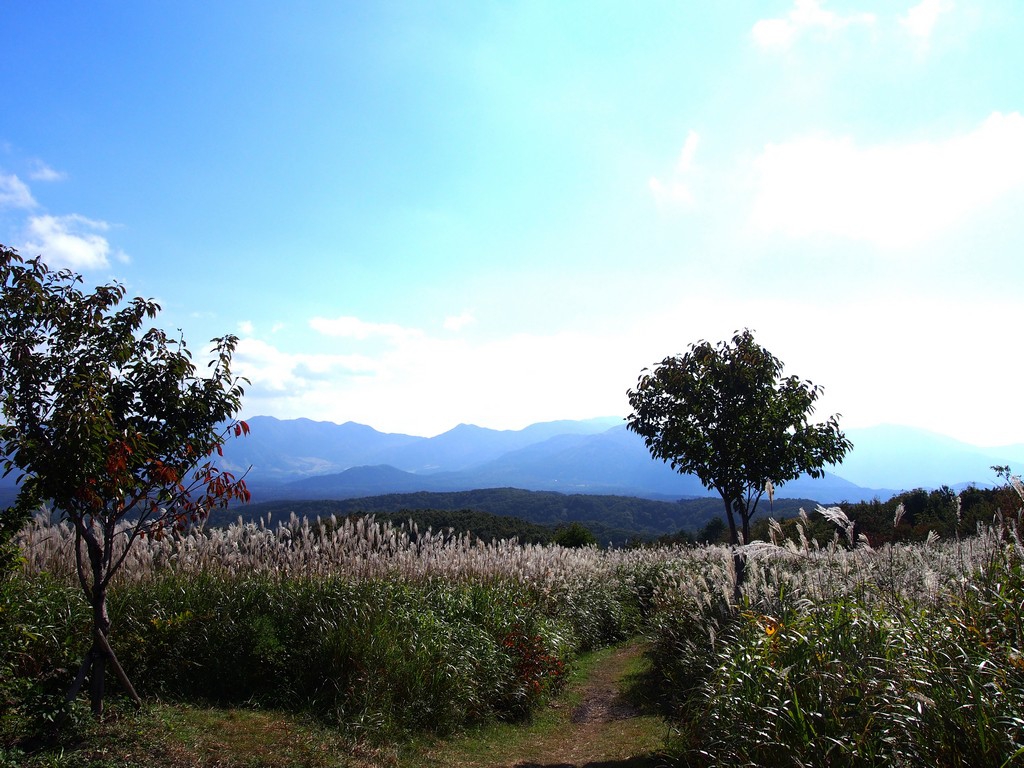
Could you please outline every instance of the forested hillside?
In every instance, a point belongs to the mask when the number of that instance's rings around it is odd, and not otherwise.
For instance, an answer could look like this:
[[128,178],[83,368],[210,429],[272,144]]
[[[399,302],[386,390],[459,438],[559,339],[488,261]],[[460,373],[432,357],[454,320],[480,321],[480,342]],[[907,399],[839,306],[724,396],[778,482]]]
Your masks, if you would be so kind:
[[[397,521],[412,519],[421,527],[428,525],[436,530],[449,528],[472,533],[482,539],[519,537],[521,541],[542,541],[543,530],[531,526],[545,526],[549,534],[560,527],[576,521],[587,527],[601,544],[622,545],[685,532],[694,535],[722,515],[721,500],[716,498],[689,499],[672,502],[621,496],[555,493],[503,488],[449,493],[424,492],[375,496],[355,499],[307,501],[275,501],[234,507],[227,511],[213,513],[210,525],[221,525],[239,518],[249,521],[270,515],[274,521],[294,514],[311,518],[371,513],[379,518]],[[776,499],[771,515],[792,517],[802,507],[811,512],[817,503],[807,499]],[[766,499],[759,514],[768,515],[770,509]]]

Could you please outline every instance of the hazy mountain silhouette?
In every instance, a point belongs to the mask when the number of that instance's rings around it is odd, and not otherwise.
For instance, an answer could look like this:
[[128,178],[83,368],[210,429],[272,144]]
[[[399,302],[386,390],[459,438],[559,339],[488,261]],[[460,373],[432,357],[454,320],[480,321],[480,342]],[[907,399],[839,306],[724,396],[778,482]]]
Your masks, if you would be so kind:
[[[431,438],[383,433],[362,424],[251,418],[252,435],[225,446],[226,461],[237,469],[251,466],[249,481],[262,498],[350,498],[361,495],[418,491],[448,491],[504,487],[571,493],[616,494],[668,499],[709,495],[694,476],[681,476],[662,462],[653,460],[640,437],[628,431],[620,418],[538,423],[521,430],[493,430],[465,424]],[[1024,445],[984,449],[919,429],[887,425],[846,431],[855,446],[844,462],[816,480],[805,476],[778,488],[779,497],[815,498],[824,503],[888,497],[900,490],[993,483],[993,464],[1024,465]]]
[[[653,460],[640,437],[627,430],[621,418],[536,423],[522,430],[493,430],[464,424],[432,438],[382,432],[356,422],[337,424],[306,419],[284,420],[260,416],[248,420],[252,431],[247,438],[229,440],[225,447],[224,465],[239,472],[248,469],[247,481],[258,500],[277,499],[351,498],[392,493],[458,491],[486,488],[516,488],[572,494],[612,494],[658,499],[675,499],[710,495],[695,477],[679,475],[662,462]],[[844,462],[817,480],[804,476],[777,489],[779,498],[811,498],[824,503],[888,498],[901,490],[973,484],[984,486],[997,482],[992,465],[1009,465],[1018,473],[1024,465],[1024,444],[982,449],[942,435],[908,427],[886,425],[845,431],[855,446]],[[14,473],[0,481],[0,503],[14,500]]]
[[943,435],[915,428],[893,425],[881,425],[845,431],[854,444],[854,448],[836,472],[855,484],[906,490],[919,487],[936,488],[945,485],[956,487],[968,484],[989,485],[997,480],[992,465],[1009,465],[1018,473],[1024,466],[1024,445],[1014,445],[995,448],[980,448]]

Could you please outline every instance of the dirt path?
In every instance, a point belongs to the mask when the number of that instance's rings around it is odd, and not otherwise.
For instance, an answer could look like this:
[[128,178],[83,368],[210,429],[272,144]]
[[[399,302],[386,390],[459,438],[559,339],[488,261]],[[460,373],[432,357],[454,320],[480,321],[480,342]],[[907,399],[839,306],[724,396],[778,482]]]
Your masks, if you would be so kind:
[[465,768],[653,768],[662,764],[657,757],[668,728],[647,696],[643,678],[643,646],[631,642],[602,655],[584,678],[572,684],[559,699],[527,725],[501,725],[444,744],[417,759],[416,764],[436,768],[459,766]]

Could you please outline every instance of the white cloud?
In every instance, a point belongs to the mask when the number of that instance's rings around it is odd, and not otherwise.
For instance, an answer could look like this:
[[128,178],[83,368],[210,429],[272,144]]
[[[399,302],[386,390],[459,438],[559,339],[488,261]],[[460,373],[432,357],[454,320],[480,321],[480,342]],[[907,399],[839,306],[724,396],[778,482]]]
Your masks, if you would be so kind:
[[396,324],[383,324],[366,322],[351,316],[341,316],[333,319],[317,317],[313,318],[309,321],[310,327],[324,335],[332,337],[346,338],[360,341],[375,338],[383,338],[395,343],[422,336],[422,331],[406,328]]
[[831,301],[822,298],[817,306],[798,306],[796,312],[776,306],[773,317],[764,312],[762,342],[786,362],[788,371],[826,386],[818,415],[840,412],[847,427],[859,427],[885,423],[922,427],[981,446],[1020,442],[1024,419],[1015,413],[1024,362],[1006,350],[1005,328],[1013,327],[1019,308],[1012,302],[996,299],[978,300],[900,295],[878,296]]
[[76,270],[97,269],[109,266],[109,259],[112,255],[121,260],[128,260],[123,253],[112,254],[110,245],[106,238],[99,233],[110,229],[106,222],[92,220],[77,214],[57,217],[48,215],[30,217],[28,223],[29,239],[23,247],[25,253],[41,255],[51,268],[70,268]]
[[798,30],[788,19],[764,19],[756,22],[750,33],[759,46],[766,49],[785,49],[790,47],[796,39]]
[[[1020,306],[1011,300],[908,296],[895,285],[890,292],[877,285],[871,292],[845,291],[838,285],[827,293],[753,298],[707,292],[657,314],[640,318],[620,336],[603,340],[607,365],[594,370],[594,386],[609,390],[614,382],[633,387],[640,370],[702,338],[714,342],[729,338],[736,328],[752,328],[758,341],[784,362],[786,375],[796,375],[825,387],[814,417],[842,414],[841,424],[852,428],[887,423],[922,427],[979,445],[1019,443],[1024,432],[1024,416],[1015,410],[1020,381],[1024,374],[1024,359],[1007,351],[1005,329],[1015,327]],[[567,379],[571,387],[579,380]]]
[[663,181],[655,177],[651,177],[648,182],[648,188],[659,206],[674,205],[686,206],[694,202],[693,194],[687,185],[679,181]]
[[26,209],[35,207],[37,204],[27,185],[15,175],[8,175],[0,173],[0,208],[21,208]]
[[457,316],[446,317],[443,323],[443,328],[446,330],[457,332],[470,325],[475,323],[476,319],[472,313],[467,311]]
[[871,242],[890,248],[917,244],[956,224],[1014,190],[1024,186],[1024,118],[1018,113],[994,113],[972,132],[948,140],[860,147],[849,137],[814,136],[767,146],[754,163],[756,192],[751,221],[758,230],[796,237],[824,234]]
[[910,8],[905,16],[900,17],[899,21],[909,34],[918,40],[925,41],[929,40],[940,16],[953,10],[954,6],[951,0],[923,0],[920,3]]
[[[472,343],[460,338],[424,336],[396,346],[382,345],[363,354],[294,354],[255,338],[242,339],[236,352],[235,370],[252,381],[244,400],[245,414],[360,422],[387,431],[433,436],[463,421],[497,429],[517,429],[538,421],[623,415],[629,412],[625,393],[643,369],[703,338],[713,342],[730,337],[735,328],[752,327],[758,340],[786,363],[785,371],[826,387],[815,416],[822,418],[838,412],[848,428],[887,422],[923,427],[982,445],[1018,442],[1024,430],[1024,417],[1015,410],[1018,383],[1024,375],[1024,362],[1006,351],[1005,328],[1013,328],[1020,308],[1012,302],[955,300],[875,293],[866,298],[858,294],[754,299],[709,292],[658,314],[639,316],[613,333],[511,334]],[[970,370],[957,368],[956,361],[969,352]],[[970,408],[951,408],[949,403],[971,403]]]
[[30,178],[36,181],[51,182],[60,181],[65,179],[67,175],[62,172],[57,171],[41,161],[36,161],[30,174]]
[[252,322],[247,320],[245,321],[240,321],[238,324],[238,330],[242,335],[249,336],[253,335],[254,331],[254,326]]
[[820,0],[795,0],[792,8],[785,17],[758,20],[754,25],[750,33],[758,46],[767,49],[788,49],[805,31],[816,30],[831,33],[851,25],[873,25],[877,19],[872,13],[861,13],[844,16],[822,8]]
[[694,201],[694,196],[685,177],[689,175],[700,139],[699,134],[691,129],[688,134],[671,177],[666,179],[660,179],[656,177],[649,178],[648,187],[656,202],[659,206],[672,205],[691,205]]
[[677,163],[677,170],[681,173],[687,172],[690,168],[700,140],[699,134],[695,131],[691,130],[688,134],[681,151],[679,159]]
[[608,354],[611,346],[635,354],[636,343],[563,333],[546,336],[516,334],[473,344],[458,336],[405,335],[404,341],[367,348],[366,354],[335,354],[328,350],[314,354],[293,354],[260,340],[243,338],[236,351],[235,370],[252,381],[244,400],[246,415],[268,414],[284,418],[304,417],[341,422],[355,420],[382,430],[426,435],[437,434],[463,421],[501,429],[520,428],[536,421],[615,414],[625,407],[624,391],[638,370],[618,371],[622,355]]
[[[247,390],[247,395],[265,399],[269,397],[287,406],[289,400],[300,401],[317,387],[317,381],[329,377],[333,378],[337,387],[344,387],[344,376],[374,373],[378,365],[373,359],[361,355],[304,354],[287,353],[261,340],[250,338],[244,338],[239,341],[233,361],[235,372],[251,381],[251,390]],[[301,414],[315,418],[315,412]]]

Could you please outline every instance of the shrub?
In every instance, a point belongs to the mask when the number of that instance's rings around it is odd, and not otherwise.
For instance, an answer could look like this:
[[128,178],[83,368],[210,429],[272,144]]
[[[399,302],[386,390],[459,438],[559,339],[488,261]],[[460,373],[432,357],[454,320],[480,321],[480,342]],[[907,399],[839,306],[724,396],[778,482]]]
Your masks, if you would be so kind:
[[79,589],[59,583],[44,573],[31,579],[17,573],[0,578],[0,745],[10,745],[25,733],[39,733],[49,728],[63,710],[64,695],[83,653],[91,615]]
[[274,579],[259,575],[250,577],[183,579],[175,576],[152,584],[123,585],[112,593],[112,603],[128,636],[120,638],[126,663],[149,693],[235,705],[245,703],[305,710],[343,725],[384,734],[426,729],[443,732],[484,717],[521,717],[558,683],[570,651],[556,622],[545,616],[529,591],[511,584],[447,584],[435,579],[414,585],[395,580],[353,582],[342,578]]

